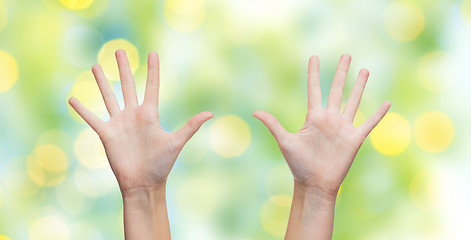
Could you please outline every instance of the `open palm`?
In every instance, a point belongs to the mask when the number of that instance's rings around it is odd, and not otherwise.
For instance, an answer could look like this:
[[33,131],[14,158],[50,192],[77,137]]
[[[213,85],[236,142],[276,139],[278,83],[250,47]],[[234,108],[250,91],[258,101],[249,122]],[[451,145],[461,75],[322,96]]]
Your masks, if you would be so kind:
[[154,52],[150,52],[148,60],[148,72],[144,100],[142,104],[138,104],[133,76],[124,50],[118,50],[116,53],[125,105],[122,111],[119,106],[115,96],[106,79],[102,69],[99,65],[95,65],[92,69],[111,119],[106,122],[100,119],[86,108],[75,98],[69,99],[69,103],[86,122],[97,132],[104,146],[109,162],[122,190],[145,187],[150,187],[166,181],[168,175],[185,143],[193,136],[203,123],[214,116],[209,112],[203,112],[193,116],[179,131],[172,133],[168,133],[163,130],[159,123],[158,103],[159,87],[159,64],[158,55]]
[[255,111],[253,115],[264,123],[276,139],[281,151],[293,174],[295,182],[307,187],[319,190],[331,196],[335,196],[365,138],[384,116],[390,107],[390,103],[386,101],[381,106],[378,111],[358,128],[353,127],[353,120],[358,108],[369,73],[365,68],[361,70],[353,90],[342,114],[340,110],[345,82],[351,59],[349,55],[342,55],[332,85],[326,108],[322,107],[322,102],[319,75],[319,59],[315,55],[309,60],[308,89],[308,111],[304,127],[297,133],[288,133],[274,116],[264,111]]

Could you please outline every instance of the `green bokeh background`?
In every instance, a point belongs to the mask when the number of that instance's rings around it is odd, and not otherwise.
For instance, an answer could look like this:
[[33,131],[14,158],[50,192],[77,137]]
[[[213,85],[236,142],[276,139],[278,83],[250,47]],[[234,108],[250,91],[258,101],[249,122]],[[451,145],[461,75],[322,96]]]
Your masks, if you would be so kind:
[[[304,123],[307,105],[306,83],[308,58],[312,55],[320,56],[322,89],[324,104],[341,53],[350,53],[353,59],[347,81],[345,101],[361,68],[369,68],[371,75],[360,109],[364,118],[372,114],[385,99],[392,102],[391,112],[400,114],[410,125],[411,139],[405,150],[395,155],[384,155],[367,139],[360,150],[339,194],[336,209],[334,239],[469,239],[471,235],[469,226],[471,181],[467,170],[471,169],[469,143],[470,101],[471,5],[470,0],[369,1],[365,0],[294,0],[166,1],[96,0],[84,9],[71,9],[65,6],[75,1],[43,0],[0,0],[0,50],[16,58],[19,76],[12,88],[0,94],[0,239],[123,239],[121,195],[109,167],[90,169],[79,162],[74,146],[80,133],[90,128],[74,118],[65,102],[79,75],[90,70],[98,61],[98,52],[108,41],[124,38],[138,49],[140,66],[134,74],[141,100],[145,81],[147,52],[158,51],[161,63],[161,92],[167,96],[160,103],[161,123],[167,131],[176,131],[194,114],[210,109],[216,118],[235,114],[247,123],[251,131],[249,148],[240,156],[229,158],[221,157],[210,146],[211,121],[205,124],[184,149],[169,177],[167,195],[173,239],[281,239],[278,228],[284,230],[289,207],[269,203],[272,196],[292,196],[292,178],[274,139],[261,123],[250,115],[255,110],[265,110],[274,114],[288,131],[297,132]],[[453,142],[442,151],[432,153],[419,146],[420,137],[413,134],[418,117],[429,111],[439,111],[452,120]],[[45,144],[53,144],[66,154],[67,170],[57,173],[45,172],[44,179],[53,181],[48,186],[33,181],[28,167],[36,148]],[[423,15],[424,29],[411,39],[402,42],[387,25],[391,22],[400,22],[397,32],[414,26],[416,18],[409,18],[400,12],[387,13],[398,3],[418,10]],[[441,76],[437,90],[420,81],[420,64],[426,55],[439,51],[447,62],[424,69],[431,74]],[[104,105],[98,100],[98,114],[107,119]],[[119,82],[111,82],[122,104]],[[267,220],[262,212],[265,206],[271,214]],[[263,226],[272,220],[276,223],[268,230]],[[5,79],[0,71],[0,86]],[[86,187],[94,187],[95,195]]]

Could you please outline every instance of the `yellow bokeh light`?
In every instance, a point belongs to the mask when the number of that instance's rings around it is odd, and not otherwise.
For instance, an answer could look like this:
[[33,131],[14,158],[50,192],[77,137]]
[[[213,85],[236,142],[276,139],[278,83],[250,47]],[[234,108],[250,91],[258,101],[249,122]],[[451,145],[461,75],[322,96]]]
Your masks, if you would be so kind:
[[47,216],[38,219],[33,223],[30,229],[29,234],[29,239],[32,240],[69,240],[70,238],[69,226],[60,218],[56,216]]
[[180,14],[191,14],[199,11],[204,8],[205,2],[205,0],[166,0],[166,5],[172,10]]
[[423,32],[425,24],[425,20],[424,15],[422,11],[417,5],[412,2],[408,1],[397,1],[389,5],[384,15],[384,23],[386,31],[390,37],[399,42],[408,42],[414,40]]
[[27,172],[29,177],[33,182],[39,186],[43,186],[47,185],[45,183],[45,174],[43,169],[39,165],[34,157],[29,157],[27,163]]
[[61,183],[66,177],[69,164],[66,154],[60,148],[55,145],[51,144],[44,144],[35,148],[33,155],[28,158],[27,163],[27,169],[28,175],[33,182],[40,186],[55,186]]
[[55,172],[59,172],[64,171],[68,169],[68,162],[66,154],[58,147],[52,144],[44,144],[46,145],[41,145],[35,148],[34,152],[36,160],[42,168],[48,171]]
[[0,0],[0,32],[6,24],[7,22],[7,16],[8,18],[7,14],[6,7],[3,1],[4,0]]
[[200,26],[203,21],[205,17],[205,13],[204,0],[167,0],[164,9],[164,16],[167,23],[175,30],[181,32],[190,32],[196,29]]
[[107,42],[103,45],[98,54],[98,63],[102,66],[103,70],[107,77],[111,80],[115,81],[119,80],[119,72],[115,56],[115,51],[119,49],[125,50],[127,55],[131,70],[133,74],[136,72],[139,66],[139,54],[137,48],[133,44],[128,41],[124,39],[116,39]]
[[22,197],[29,197],[35,195],[39,190],[39,186],[29,178],[28,179],[28,175],[26,171],[17,171],[13,172],[10,172],[6,174],[5,179],[5,184],[10,193],[15,196]]
[[109,166],[105,151],[101,141],[98,135],[91,129],[87,128],[80,133],[75,142],[74,147],[77,158],[82,165],[88,168],[95,169],[100,168],[104,168]]
[[[92,72],[90,71],[86,71],[79,75],[76,80],[67,97],[74,97],[78,99],[83,105],[91,111],[99,116],[106,111],[106,109],[100,92]],[[69,104],[67,104],[69,113],[74,119],[82,123],[86,123],[84,121],[75,111]]]
[[465,24],[467,24],[471,29],[471,0],[463,0],[461,6],[461,15]]
[[62,209],[66,210],[71,213],[76,214],[82,213],[83,211],[87,210],[87,205],[93,204],[93,201],[87,200],[89,201],[84,201],[84,196],[78,189],[76,185],[72,180],[66,180],[56,187],[56,195],[58,202]]
[[447,149],[452,142],[454,138],[454,125],[452,120],[448,116],[441,112],[434,111],[432,112],[427,112],[420,115],[414,125],[414,134],[415,140],[418,146],[425,151],[433,153],[441,152]]
[[[79,240],[102,240],[103,238],[102,234],[100,232],[95,226],[90,223],[86,222],[79,222],[71,226],[71,235],[73,236],[72,240],[78,239]],[[117,229],[115,229],[115,231],[120,231]]]
[[409,186],[409,191],[410,197],[412,201],[416,206],[422,208],[420,209],[425,209],[438,206],[437,190],[436,187],[438,185],[433,177],[432,173],[425,171],[417,174],[412,180]]
[[271,235],[279,238],[283,237],[286,231],[289,215],[291,204],[291,197],[287,195],[277,195],[268,199],[263,205],[260,211],[260,219],[263,229]]
[[434,92],[438,92],[442,91],[446,89],[456,80],[458,71],[456,62],[450,55],[445,52],[441,51],[435,51],[425,55],[419,62],[417,72],[420,83],[426,88],[430,91]]
[[38,137],[36,142],[36,146],[47,144],[54,144],[59,147],[63,149],[67,148],[73,144],[73,140],[68,133],[64,132],[63,130],[57,129],[53,129],[44,132]]
[[411,139],[411,128],[409,122],[402,116],[400,114],[391,112],[386,114],[386,115],[370,134],[370,140],[374,148],[381,153],[385,155],[396,155],[401,153],[409,146]]
[[113,188],[116,187],[116,180],[111,168],[89,169],[78,165],[75,170],[73,175],[77,188],[85,195],[92,198],[97,198],[102,197],[110,193]]
[[16,59],[8,53],[4,51],[0,50],[0,72],[2,76],[1,78],[0,85],[0,93],[5,92],[11,89],[17,80],[18,78],[18,65]]
[[12,240],[10,238],[5,235],[0,235],[0,240]]
[[199,218],[209,217],[215,210],[217,207],[221,197],[218,191],[216,184],[206,178],[192,178],[182,183],[178,188],[176,193],[178,206],[181,212],[191,216],[195,216]]
[[66,7],[72,10],[81,10],[89,7],[94,1],[95,0],[60,0],[61,3]]
[[220,155],[227,158],[234,157],[238,156],[244,153],[250,144],[251,140],[251,136],[250,129],[247,123],[243,120],[237,116],[233,115],[229,115],[217,118],[211,127],[210,132],[210,143],[213,150]]

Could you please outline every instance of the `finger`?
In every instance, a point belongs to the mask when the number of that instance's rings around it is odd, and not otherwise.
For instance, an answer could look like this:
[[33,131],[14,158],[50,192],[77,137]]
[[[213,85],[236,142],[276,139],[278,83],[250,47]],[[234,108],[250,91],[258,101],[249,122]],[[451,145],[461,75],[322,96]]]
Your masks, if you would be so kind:
[[100,129],[101,129],[104,122],[80,103],[76,98],[72,97],[68,101],[71,106],[87,123],[95,132],[99,133]]
[[358,128],[359,130],[365,137],[369,135],[369,134],[385,115],[391,107],[391,103],[389,101],[385,101],[375,113],[369,118]]
[[105,76],[101,66],[97,64],[92,67],[92,71],[94,75],[99,88],[101,93],[106,107],[111,117],[112,116],[116,114],[121,111],[120,110],[119,105],[115,96]]
[[213,114],[211,112],[205,111],[207,112],[202,112],[192,117],[181,129],[174,133],[176,136],[177,141],[182,148],[190,138],[197,132],[204,122],[208,121],[209,119],[213,118]]
[[345,54],[341,56],[332,84],[327,104],[327,109],[334,109],[340,111],[340,106],[342,101],[344,88],[348,70],[350,65],[351,60],[351,56],[347,54]]
[[271,114],[267,112],[258,110],[253,113],[253,116],[260,120],[268,129],[274,137],[278,143],[279,143],[288,132],[284,129],[277,119]]
[[136,106],[137,104],[137,98],[134,81],[128,60],[127,56],[124,50],[120,49],[116,51],[116,58],[119,70],[120,79],[122,88],[123,95],[125,103],[125,106]]
[[160,82],[159,75],[159,58],[156,52],[150,52],[148,58],[148,66],[147,79],[144,99],[144,103],[146,104],[150,104],[156,107],[157,108],[158,107],[159,89]]
[[351,120],[349,121],[353,121],[361,101],[362,95],[369,76],[369,71],[365,69],[361,69],[358,77],[354,87],[345,107],[344,110],[343,114],[345,118]]
[[308,107],[309,111],[311,109],[318,108],[322,107],[322,101],[320,84],[319,65],[319,58],[316,56],[312,56],[309,61],[308,68]]

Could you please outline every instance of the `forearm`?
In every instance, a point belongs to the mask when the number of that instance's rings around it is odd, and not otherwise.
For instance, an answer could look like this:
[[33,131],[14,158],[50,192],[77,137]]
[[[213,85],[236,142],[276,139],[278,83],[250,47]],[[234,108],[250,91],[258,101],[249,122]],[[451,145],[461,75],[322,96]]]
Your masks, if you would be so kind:
[[315,189],[305,187],[300,184],[294,183],[294,191],[293,198],[285,240],[327,240],[332,238],[335,204],[336,196],[332,196]]
[[165,183],[155,187],[139,188],[130,190],[122,191],[124,211],[124,231],[126,240],[140,240],[171,239],[166,203]]

